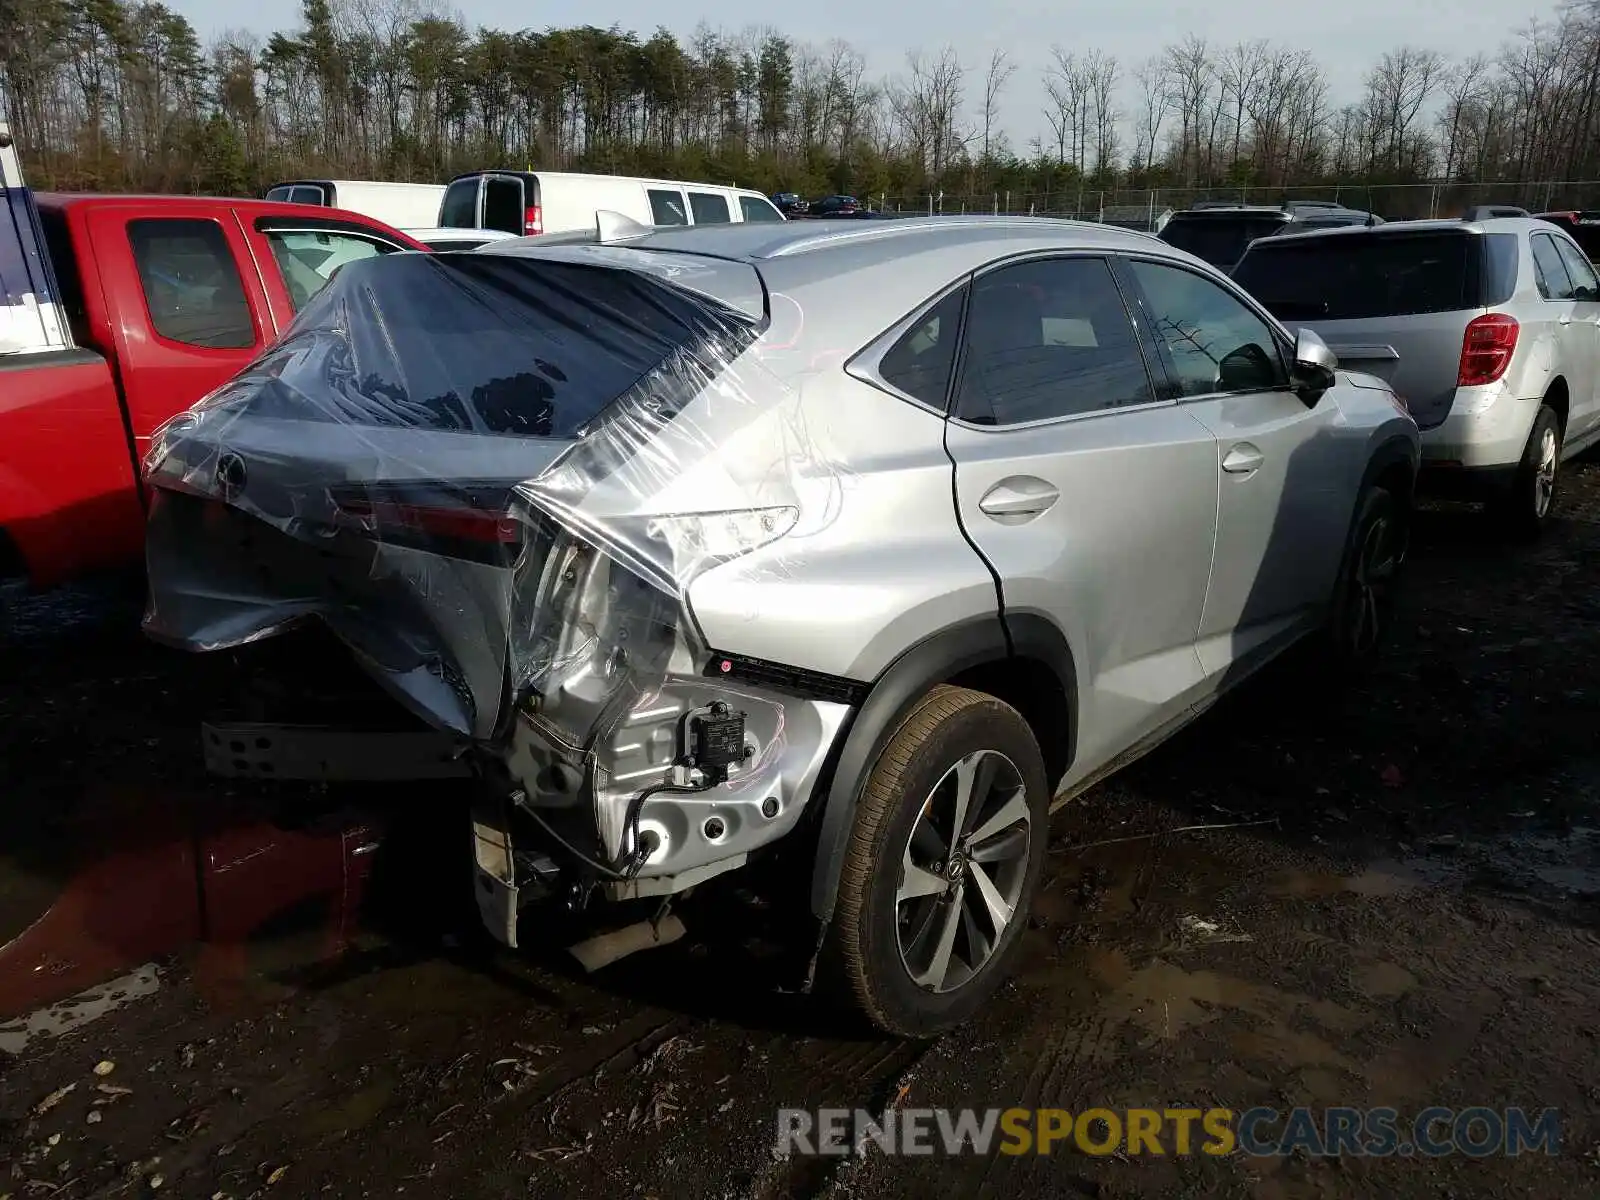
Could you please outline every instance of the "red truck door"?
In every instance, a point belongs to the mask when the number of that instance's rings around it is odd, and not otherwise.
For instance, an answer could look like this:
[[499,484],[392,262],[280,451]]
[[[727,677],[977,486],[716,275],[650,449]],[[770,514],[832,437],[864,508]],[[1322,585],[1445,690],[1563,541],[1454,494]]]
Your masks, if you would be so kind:
[[90,237],[103,279],[112,340],[137,453],[141,462],[155,428],[240,372],[277,333],[260,276],[232,208],[216,201],[163,199],[157,216],[132,206],[96,206],[86,215]]

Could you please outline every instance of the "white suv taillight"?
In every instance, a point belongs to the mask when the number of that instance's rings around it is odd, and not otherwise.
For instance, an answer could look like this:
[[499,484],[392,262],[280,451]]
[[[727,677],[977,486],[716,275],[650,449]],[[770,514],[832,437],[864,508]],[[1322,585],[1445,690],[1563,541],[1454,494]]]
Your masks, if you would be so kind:
[[1476,318],[1467,325],[1464,335],[1458,373],[1458,386],[1473,386],[1494,383],[1503,376],[1509,365],[1517,344],[1520,328],[1516,319],[1505,314],[1491,313]]

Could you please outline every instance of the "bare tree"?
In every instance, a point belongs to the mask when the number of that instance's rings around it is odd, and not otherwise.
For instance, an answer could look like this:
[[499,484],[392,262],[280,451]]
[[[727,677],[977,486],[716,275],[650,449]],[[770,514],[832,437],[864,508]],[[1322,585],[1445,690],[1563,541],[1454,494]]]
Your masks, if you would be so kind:
[[982,161],[989,162],[992,148],[1004,143],[993,140],[997,118],[1001,92],[1015,71],[1015,65],[1008,60],[1007,52],[1002,48],[994,48],[985,76],[982,116]]
[[1212,119],[1214,90],[1216,77],[1208,42],[1191,34],[1183,43],[1166,47],[1164,55],[1174,103],[1180,118],[1179,142],[1177,148],[1177,168],[1191,187],[1204,166],[1209,171],[1209,163],[1202,164],[1202,137]]
[[935,59],[928,59],[918,50],[907,55],[909,78],[892,89],[891,101],[897,117],[908,138],[910,154],[931,180],[937,180],[954,160],[964,152],[972,136],[961,124],[965,71],[954,49],[946,46]]
[[1425,164],[1418,162],[1413,143],[1415,124],[1421,111],[1440,86],[1444,75],[1444,60],[1438,52],[1412,47],[1402,48],[1383,54],[1366,79],[1369,170],[1382,169],[1398,173],[1417,173]]
[[1171,85],[1166,60],[1159,56],[1147,59],[1135,69],[1134,79],[1138,89],[1139,101],[1135,116],[1137,144],[1132,165],[1134,169],[1148,171],[1154,166],[1158,143],[1172,104]]
[[1093,175],[1104,179],[1116,170],[1118,153],[1118,128],[1121,116],[1115,105],[1115,95],[1120,76],[1120,67],[1117,58],[1093,49],[1084,60],[1084,79],[1087,111],[1085,124],[1093,132]]

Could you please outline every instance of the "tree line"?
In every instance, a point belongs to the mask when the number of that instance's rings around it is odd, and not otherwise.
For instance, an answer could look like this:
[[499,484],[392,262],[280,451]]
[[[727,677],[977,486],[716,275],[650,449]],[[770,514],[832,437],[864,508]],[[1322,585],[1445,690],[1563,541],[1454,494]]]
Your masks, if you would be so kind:
[[1137,62],[1057,45],[1043,78],[1042,134],[1019,145],[999,120],[1018,67],[1004,50],[970,63],[951,48],[909,52],[902,70],[877,78],[848,41],[803,45],[768,27],[731,34],[703,27],[683,41],[661,28],[646,36],[616,28],[475,29],[416,0],[303,0],[300,28],[266,35],[230,32],[203,46],[190,22],[157,0],[0,0],[0,102],[35,184],[62,188],[256,194],[271,181],[300,175],[439,181],[460,170],[499,166],[646,174],[803,192],[915,197],[1001,195],[1059,212],[1084,194],[1162,188],[1199,192],[1438,182],[1463,188],[1600,178],[1600,0],[1570,0],[1493,51],[1455,62],[1430,49],[1403,45],[1377,56],[1355,101],[1339,104],[1313,51],[1251,39],[1220,46],[1191,35]]

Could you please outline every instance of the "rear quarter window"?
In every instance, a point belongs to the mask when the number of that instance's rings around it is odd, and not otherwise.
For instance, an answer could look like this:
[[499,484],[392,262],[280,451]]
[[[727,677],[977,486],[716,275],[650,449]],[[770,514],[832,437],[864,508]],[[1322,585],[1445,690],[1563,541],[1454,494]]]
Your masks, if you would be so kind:
[[1301,241],[1276,241],[1254,245],[1233,274],[1234,281],[1248,290],[1280,320],[1295,321],[1362,319],[1452,311],[1478,307],[1479,253],[1472,234],[1447,232],[1435,234],[1338,234]]

